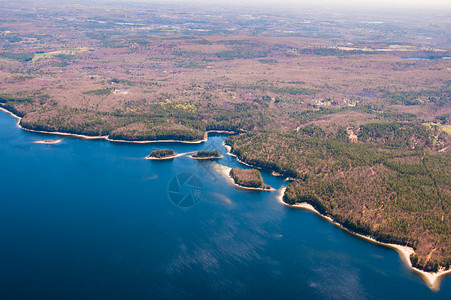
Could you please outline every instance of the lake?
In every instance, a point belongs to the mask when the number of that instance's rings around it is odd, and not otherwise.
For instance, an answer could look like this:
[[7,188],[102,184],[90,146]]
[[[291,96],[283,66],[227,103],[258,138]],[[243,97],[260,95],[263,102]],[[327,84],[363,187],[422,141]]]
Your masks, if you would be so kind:
[[[432,292],[421,279],[407,268],[394,250],[367,242],[350,234],[311,212],[287,207],[276,201],[277,192],[259,192],[240,189],[230,184],[215,168],[215,162],[194,160],[186,156],[166,161],[150,161],[143,158],[153,150],[169,148],[181,153],[199,150],[218,150],[225,155],[224,135],[210,136],[207,142],[200,144],[163,143],[145,144],[115,143],[100,140],[88,140],[66,137],[58,145],[36,144],[37,140],[56,139],[61,137],[23,131],[16,126],[17,120],[0,111],[0,244],[0,299],[147,299],[170,298],[193,299],[226,299],[230,298],[271,299],[448,299],[451,292],[450,277],[443,279],[440,292]],[[262,172],[265,182],[278,190],[288,184],[285,179]],[[228,154],[216,162],[230,167],[242,165]],[[194,200],[184,207],[174,204],[191,192]]]

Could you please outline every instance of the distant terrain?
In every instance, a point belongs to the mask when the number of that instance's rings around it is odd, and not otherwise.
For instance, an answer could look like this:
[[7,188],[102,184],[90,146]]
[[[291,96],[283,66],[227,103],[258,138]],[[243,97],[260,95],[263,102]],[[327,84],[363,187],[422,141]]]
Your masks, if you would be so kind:
[[418,268],[430,271],[449,268],[451,260],[451,136],[451,43],[450,36],[451,20],[446,12],[407,12],[398,16],[387,16],[383,13],[294,11],[256,9],[246,12],[230,7],[218,9],[206,6],[197,9],[145,3],[114,8],[82,6],[13,6],[0,9],[0,106],[21,117],[20,126],[29,129],[109,137],[114,140],[167,140],[200,141],[208,130],[224,130],[236,132],[226,141],[232,148],[232,152],[245,162],[293,178],[283,199],[288,203],[307,202],[353,231],[373,236],[379,240],[412,246],[417,254],[411,260]]

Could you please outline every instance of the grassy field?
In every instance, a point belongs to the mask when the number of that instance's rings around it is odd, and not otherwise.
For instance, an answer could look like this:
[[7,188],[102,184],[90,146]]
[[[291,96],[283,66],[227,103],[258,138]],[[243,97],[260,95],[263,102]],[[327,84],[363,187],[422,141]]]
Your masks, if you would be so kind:
[[36,53],[32,59],[33,60],[30,61],[35,62],[42,59],[51,58],[57,56],[62,56],[64,57],[73,56],[78,53],[88,51],[93,51],[92,49],[86,48],[79,48],[81,49],[69,50],[62,50],[49,52],[43,53]]

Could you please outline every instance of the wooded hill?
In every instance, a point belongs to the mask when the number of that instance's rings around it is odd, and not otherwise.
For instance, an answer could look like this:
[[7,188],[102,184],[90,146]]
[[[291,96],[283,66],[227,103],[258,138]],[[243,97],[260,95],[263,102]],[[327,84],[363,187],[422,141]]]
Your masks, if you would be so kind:
[[[370,140],[369,143],[354,143],[336,138],[322,138],[306,136],[301,133],[282,134],[277,132],[258,132],[229,137],[226,143],[232,146],[232,152],[245,162],[257,166],[294,178],[293,182],[288,185],[284,198],[285,202],[289,204],[304,202],[310,203],[321,213],[329,216],[352,231],[371,236],[380,241],[408,245],[414,248],[418,257],[415,266],[428,270],[436,269],[440,266],[449,267],[451,255],[451,222],[449,217],[451,208],[451,154],[445,152],[439,153],[430,151],[423,147],[412,149],[411,140],[417,141],[417,145],[426,145],[430,144],[433,133],[422,127],[400,124],[383,124],[369,124],[361,127],[363,141]],[[430,254],[431,260],[425,259]]]

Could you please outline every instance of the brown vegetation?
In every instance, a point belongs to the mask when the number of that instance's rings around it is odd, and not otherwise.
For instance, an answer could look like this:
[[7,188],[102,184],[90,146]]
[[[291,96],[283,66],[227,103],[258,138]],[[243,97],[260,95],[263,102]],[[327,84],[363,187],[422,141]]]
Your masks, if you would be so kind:
[[263,189],[271,189],[271,187],[263,183],[263,180],[261,174],[258,170],[254,169],[243,169],[236,167],[235,167],[230,170],[230,176],[232,177],[236,184],[245,187]]

